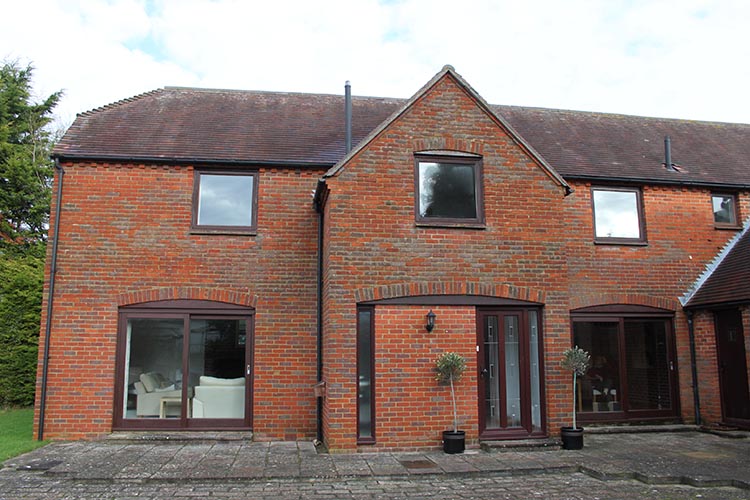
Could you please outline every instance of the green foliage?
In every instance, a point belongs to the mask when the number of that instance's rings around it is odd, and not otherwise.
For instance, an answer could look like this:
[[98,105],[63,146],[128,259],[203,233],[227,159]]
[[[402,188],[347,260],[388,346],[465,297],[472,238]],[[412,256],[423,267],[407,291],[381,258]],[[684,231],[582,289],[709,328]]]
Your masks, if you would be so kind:
[[0,406],[27,406],[33,404],[34,400],[37,358],[37,354],[44,273],[43,244],[38,244],[24,253],[10,252],[0,253]]
[[32,68],[6,62],[0,66],[0,406],[21,406],[33,404],[34,396],[43,284],[45,252],[54,166],[49,156],[53,145],[53,135],[49,129],[53,109],[61,97],[60,91],[39,103],[32,102]]
[[577,346],[573,348],[568,349],[563,352],[563,359],[561,364],[565,369],[574,373],[579,376],[585,375],[590,365],[590,355],[585,350],[581,349]]
[[33,434],[33,408],[23,408],[19,409],[0,409],[0,463],[9,458],[30,451],[47,443],[46,441],[35,441]]
[[445,383],[459,380],[466,368],[465,359],[457,353],[451,352],[445,352],[436,360],[437,381]]
[[31,98],[32,67],[21,68],[15,63],[4,63],[0,70],[0,241],[17,243],[44,240],[48,224],[53,164],[49,157],[54,140],[48,126],[52,119],[52,111],[62,96],[61,92],[54,93],[41,103],[32,103]]
[[453,430],[458,431],[458,420],[457,407],[455,393],[454,382],[459,380],[466,368],[466,363],[464,358],[458,354],[453,352],[447,352],[440,355],[436,361],[436,381],[450,384],[453,409]]

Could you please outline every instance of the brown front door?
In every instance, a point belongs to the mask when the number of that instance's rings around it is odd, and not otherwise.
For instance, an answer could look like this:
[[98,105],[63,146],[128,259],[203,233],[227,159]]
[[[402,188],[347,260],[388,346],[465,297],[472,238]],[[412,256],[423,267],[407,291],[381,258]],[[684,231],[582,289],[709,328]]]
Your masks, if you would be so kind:
[[480,310],[478,314],[479,423],[480,436],[484,439],[516,438],[544,434],[543,384],[540,321],[539,311],[534,309],[504,310]]
[[748,378],[746,354],[741,312],[737,309],[717,311],[715,315],[721,397],[723,417],[726,422],[743,425],[750,425],[750,393],[748,389]]

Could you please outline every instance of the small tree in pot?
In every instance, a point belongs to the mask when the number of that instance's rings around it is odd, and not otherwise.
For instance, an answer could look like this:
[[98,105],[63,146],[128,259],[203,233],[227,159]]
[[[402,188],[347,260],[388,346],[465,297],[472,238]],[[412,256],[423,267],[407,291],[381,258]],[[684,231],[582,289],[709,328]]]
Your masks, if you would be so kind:
[[445,453],[462,453],[465,448],[465,431],[458,431],[458,417],[454,383],[458,381],[461,377],[466,368],[466,363],[464,358],[458,354],[453,352],[445,352],[436,360],[436,369],[437,373],[436,378],[438,382],[450,384],[453,409],[453,431],[448,430],[443,432],[443,447]]
[[572,427],[563,427],[560,431],[564,449],[581,449],[583,446],[583,428],[577,426],[576,419],[576,399],[577,377],[585,375],[590,365],[590,354],[576,346],[563,352],[563,358],[561,362],[562,367],[566,370],[572,372],[573,376],[572,418]]

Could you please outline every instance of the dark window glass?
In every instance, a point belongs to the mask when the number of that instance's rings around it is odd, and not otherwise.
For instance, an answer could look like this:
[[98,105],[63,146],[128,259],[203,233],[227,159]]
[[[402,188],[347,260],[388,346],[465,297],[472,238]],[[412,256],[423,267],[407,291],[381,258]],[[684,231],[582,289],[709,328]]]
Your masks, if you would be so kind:
[[736,209],[736,199],[734,195],[728,194],[714,194],[712,197],[712,204],[715,224],[720,225],[736,226],[737,222]]
[[357,376],[358,418],[358,439],[362,442],[374,442],[374,421],[373,416],[374,404],[373,381],[373,341],[372,320],[373,310],[369,308],[358,310],[357,341]]
[[234,228],[251,229],[255,227],[256,216],[255,212],[257,187],[257,175],[253,173],[216,173],[198,172],[196,176],[196,183],[194,199],[194,227],[207,228]]
[[482,223],[483,219],[482,212],[480,160],[473,159],[417,160],[416,186],[417,194],[417,222],[427,222]]
[[606,189],[596,188],[592,190],[595,237],[597,241],[626,242],[637,242],[645,240],[644,236],[640,197],[640,191],[628,189]]
[[602,412],[639,412],[650,412],[654,415],[673,413],[674,405],[674,389],[671,374],[673,362],[670,356],[669,321],[664,319],[615,317],[607,320],[575,320],[573,324],[573,343],[590,353],[591,365],[587,373],[579,379],[577,388],[577,411],[603,417]]

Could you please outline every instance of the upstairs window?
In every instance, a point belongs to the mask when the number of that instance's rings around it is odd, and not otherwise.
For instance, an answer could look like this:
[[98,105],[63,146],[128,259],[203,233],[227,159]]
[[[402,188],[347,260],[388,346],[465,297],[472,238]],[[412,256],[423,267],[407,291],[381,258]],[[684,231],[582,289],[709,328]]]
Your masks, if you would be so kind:
[[464,156],[456,157],[443,156],[439,157],[422,156],[417,158],[415,162],[416,167],[415,180],[416,186],[415,207],[417,223],[428,225],[480,226],[484,224],[483,203],[481,184],[481,158],[474,156],[468,157]]
[[632,244],[645,243],[645,231],[643,221],[641,193],[639,189],[623,188],[592,188],[592,196],[595,238],[595,242],[600,243]]
[[196,171],[194,186],[193,203],[193,218],[192,223],[193,229],[217,232],[252,232],[256,230],[257,186],[258,173],[254,172],[240,172]]
[[737,228],[737,205],[736,196],[732,194],[712,194],[712,203],[715,227],[726,227]]

